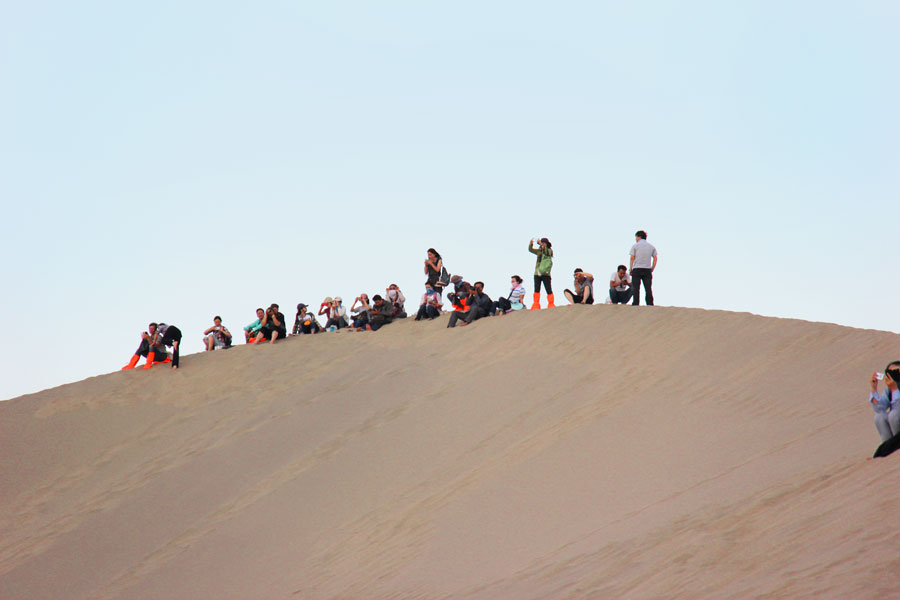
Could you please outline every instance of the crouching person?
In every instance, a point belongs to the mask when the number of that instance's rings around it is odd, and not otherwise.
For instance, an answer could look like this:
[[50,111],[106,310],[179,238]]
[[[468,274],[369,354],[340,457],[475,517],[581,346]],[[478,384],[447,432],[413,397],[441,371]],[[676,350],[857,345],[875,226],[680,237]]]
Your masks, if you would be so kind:
[[[158,333],[161,337],[160,342],[164,347],[172,347],[173,353],[171,361],[173,369],[178,369],[179,365],[180,343],[182,339],[182,333],[178,328],[173,325],[167,325],[161,322],[158,327]],[[150,368],[153,364],[148,362],[144,369]],[[165,348],[163,350],[165,355]]]
[[900,381],[900,361],[895,361],[887,365],[883,377],[885,388],[880,394],[878,390],[878,381],[877,374],[873,373],[870,379],[871,392],[869,396],[870,402],[875,412],[874,422],[882,441],[886,441],[900,433],[900,390],[897,385]]
[[619,265],[616,271],[610,277],[610,286],[609,293],[611,304],[627,304],[632,297],[633,290],[631,277],[627,272],[627,268],[623,265]]
[[147,358],[144,368],[147,369],[151,368],[154,362],[164,362],[168,360],[168,356],[166,352],[165,347],[162,343],[162,337],[159,333],[157,323],[150,323],[148,327],[148,332],[141,332],[141,342],[128,364],[124,366],[121,370],[133,369],[138,361],[142,356]]

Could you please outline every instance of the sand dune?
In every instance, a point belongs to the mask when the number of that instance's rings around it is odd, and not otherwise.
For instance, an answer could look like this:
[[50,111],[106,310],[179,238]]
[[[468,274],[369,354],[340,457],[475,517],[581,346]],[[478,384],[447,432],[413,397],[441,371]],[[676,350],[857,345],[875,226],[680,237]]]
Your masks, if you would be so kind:
[[186,356],[179,371],[163,368],[114,373],[0,403],[0,598],[554,598],[900,597],[893,507],[900,496],[900,456],[867,460],[879,442],[866,401],[868,374],[900,354],[900,337],[890,333],[716,311],[603,305],[514,314],[447,331],[443,321],[393,324],[379,332],[302,336],[277,344]]

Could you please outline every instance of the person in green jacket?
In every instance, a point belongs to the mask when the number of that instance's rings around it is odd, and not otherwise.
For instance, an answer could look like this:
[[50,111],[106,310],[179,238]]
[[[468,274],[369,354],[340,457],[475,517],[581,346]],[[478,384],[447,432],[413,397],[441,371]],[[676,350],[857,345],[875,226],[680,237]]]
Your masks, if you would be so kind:
[[534,240],[529,240],[529,251],[537,255],[536,266],[534,274],[534,290],[533,303],[531,310],[540,310],[540,288],[542,281],[547,295],[547,308],[551,308],[555,307],[551,281],[552,260],[553,256],[552,245],[548,238],[541,238],[539,247],[534,247]]

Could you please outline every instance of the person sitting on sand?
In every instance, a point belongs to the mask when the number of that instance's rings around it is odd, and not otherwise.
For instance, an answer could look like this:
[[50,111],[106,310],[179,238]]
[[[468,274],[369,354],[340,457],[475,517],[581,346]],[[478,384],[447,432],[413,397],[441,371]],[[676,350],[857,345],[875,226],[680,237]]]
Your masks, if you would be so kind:
[[245,342],[249,344],[254,341],[259,337],[261,337],[262,321],[265,316],[266,311],[261,308],[256,308],[257,319],[243,328],[245,335]]
[[882,441],[886,441],[900,433],[900,390],[898,386],[900,382],[900,361],[893,361],[886,366],[883,376],[885,388],[879,395],[878,390],[878,373],[873,373],[870,379],[870,385],[871,389],[869,399],[875,413],[874,422]]
[[357,297],[356,297],[350,309],[353,328],[358,330],[365,327],[369,319],[369,313],[371,307],[368,295],[366,293],[362,293]]
[[325,330],[335,330],[348,327],[349,325],[347,318],[347,311],[342,305],[342,298],[337,296],[333,299],[330,314],[330,316],[325,325]]
[[214,316],[214,325],[204,331],[204,343],[207,351],[211,351],[231,347],[232,336],[226,327],[222,323],[221,316]]
[[523,285],[523,279],[517,275],[511,276],[511,291],[507,298],[500,297],[495,303],[495,311],[502,315],[514,310],[521,310],[525,308],[524,301],[526,290]]
[[454,287],[453,291],[452,291],[447,294],[448,300],[452,305],[456,305],[456,296],[460,294],[462,289],[463,284],[465,283],[462,276],[458,274],[456,274],[451,277],[451,282]]
[[327,296],[320,305],[318,312],[318,316],[325,316],[327,322],[331,317],[331,312],[333,305],[333,299],[329,296]]
[[468,324],[471,320],[470,313],[470,296],[473,292],[471,285],[467,282],[462,282],[459,286],[457,291],[453,296],[454,299],[453,304],[454,309],[449,318],[447,328],[455,327],[458,320],[462,319],[464,323]]
[[321,329],[317,321],[313,315],[309,313],[307,305],[301,303],[297,305],[297,312],[293,329],[293,335],[312,334],[319,333]]
[[574,269],[574,292],[568,289],[564,290],[564,295],[571,304],[594,304],[593,287],[593,282],[594,278],[592,274],[584,272],[581,268]]
[[618,265],[617,270],[610,277],[610,283],[609,296],[612,304],[627,304],[632,296],[632,281],[631,277],[627,272],[625,265]]
[[[175,325],[167,325],[164,323],[160,323],[157,332],[161,336],[160,343],[164,346],[173,348],[173,352],[171,360],[173,369],[179,369],[179,350],[182,337],[182,332]],[[149,368],[146,364],[144,368]]]
[[407,318],[407,314],[405,310],[405,297],[396,284],[391,284],[386,290],[385,301],[392,305],[392,316],[395,318]]
[[484,283],[480,281],[476,281],[473,287],[473,292],[469,298],[470,309],[474,309],[474,313],[470,314],[471,319],[469,322],[488,316],[492,316],[495,311],[494,303],[490,297],[484,293]]
[[547,308],[554,308],[555,306],[552,288],[552,282],[551,273],[553,261],[553,255],[552,244],[547,237],[540,239],[539,247],[534,247],[534,240],[529,240],[529,252],[537,255],[536,264],[534,275],[534,290],[533,303],[530,310],[540,310],[540,292],[542,282],[548,298]]
[[426,283],[426,289],[421,300],[419,309],[415,318],[416,321],[426,319],[431,320],[439,316],[442,311],[442,303],[440,298],[430,284]]
[[154,322],[148,325],[148,332],[141,332],[141,341],[138,348],[132,356],[128,364],[124,366],[121,370],[133,369],[141,356],[146,357],[145,369],[151,368],[154,362],[168,362],[168,356],[158,331],[158,324]]
[[365,326],[366,330],[372,331],[376,331],[383,326],[392,322],[394,306],[388,302],[380,295],[375,295],[373,298],[373,304],[368,314],[368,321]]
[[[279,310],[278,304],[274,303],[266,310],[261,323],[262,326],[260,331],[264,340],[268,340],[271,344],[280,339],[287,338],[287,334],[284,315]],[[258,336],[254,343],[258,343],[260,340]]]

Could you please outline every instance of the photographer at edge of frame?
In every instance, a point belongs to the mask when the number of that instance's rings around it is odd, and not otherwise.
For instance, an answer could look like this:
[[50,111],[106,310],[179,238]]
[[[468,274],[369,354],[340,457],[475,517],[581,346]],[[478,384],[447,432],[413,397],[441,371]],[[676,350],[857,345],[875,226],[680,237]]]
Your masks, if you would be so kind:
[[[869,399],[875,413],[874,420],[875,426],[883,442],[889,440],[900,432],[900,390],[897,385],[900,381],[900,361],[895,361],[888,364],[885,368],[884,374],[880,373],[873,373],[870,379],[870,385],[871,389]],[[878,390],[878,381],[883,379],[886,388],[879,395]]]

